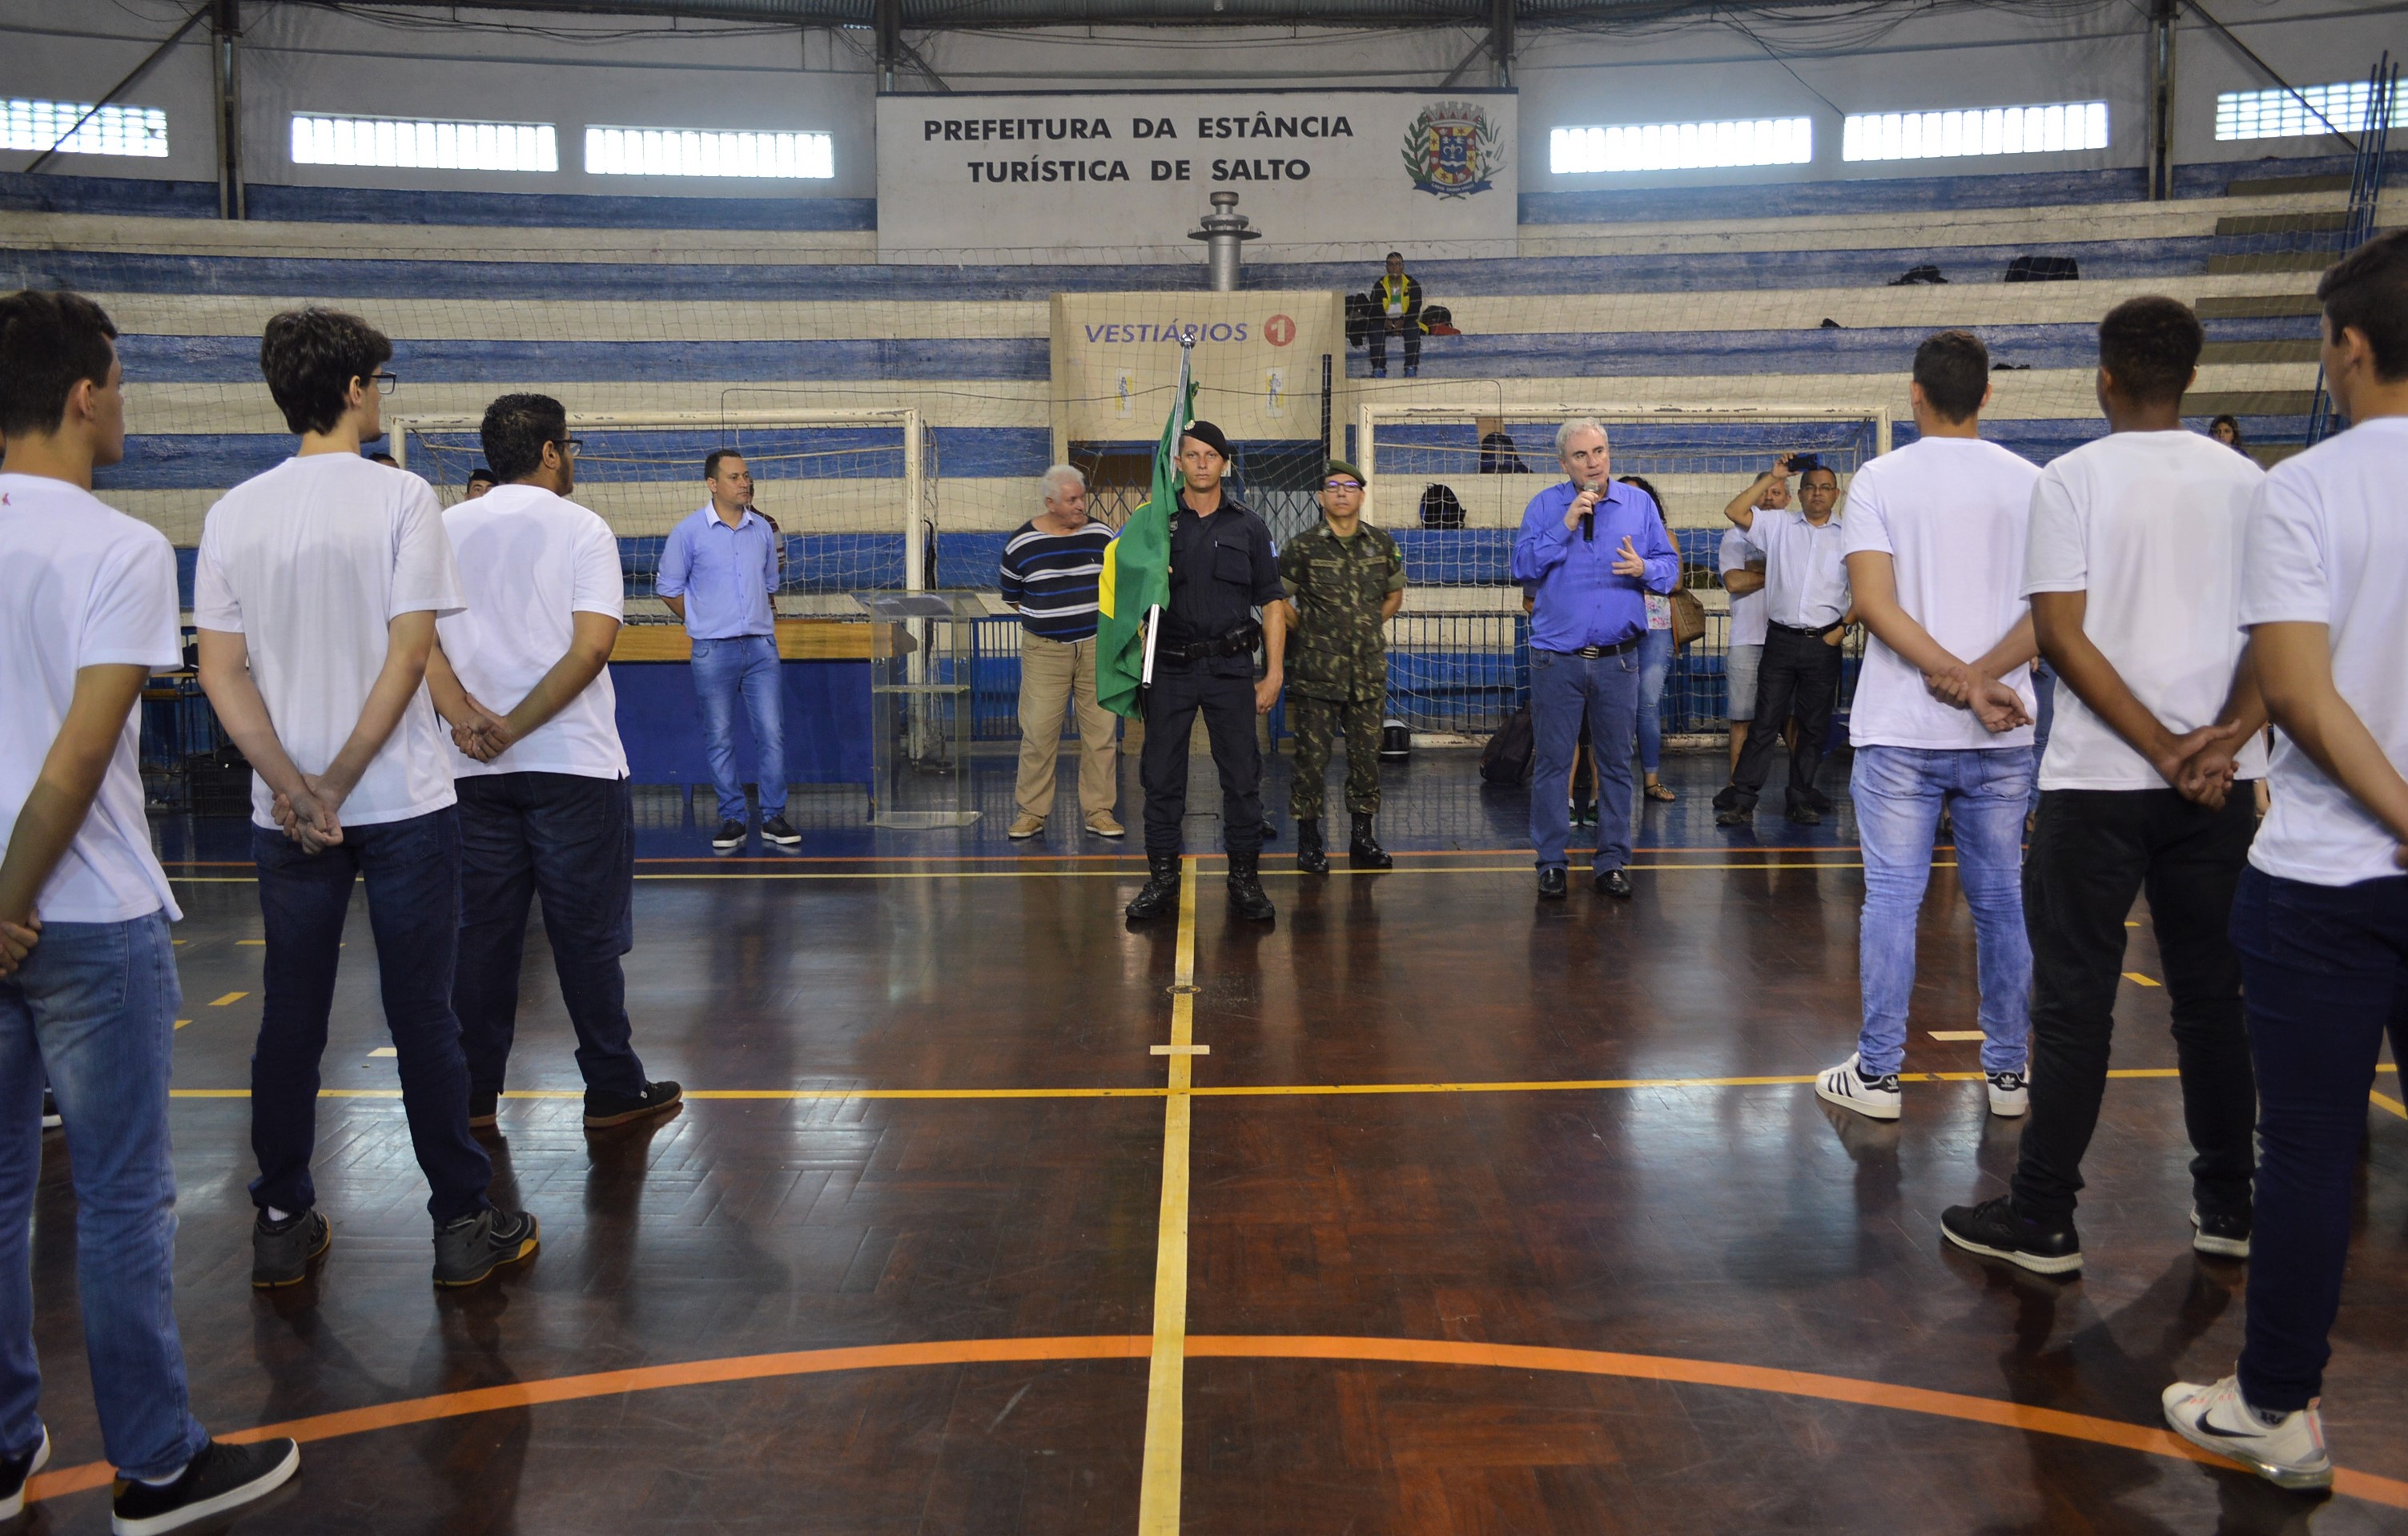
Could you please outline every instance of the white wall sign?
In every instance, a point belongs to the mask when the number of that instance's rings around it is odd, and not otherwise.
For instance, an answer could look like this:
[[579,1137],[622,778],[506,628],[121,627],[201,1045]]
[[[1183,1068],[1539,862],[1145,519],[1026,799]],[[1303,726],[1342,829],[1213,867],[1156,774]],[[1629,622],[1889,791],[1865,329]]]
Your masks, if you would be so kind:
[[1512,253],[1517,221],[1516,103],[1512,92],[1451,90],[884,95],[878,99],[878,218],[881,256],[887,260],[989,261],[1086,259],[1201,262],[1203,245],[1186,239],[1217,191],[1234,191],[1263,240],[1248,245],[1248,259],[1355,259],[1364,246],[1471,255]]
[[1052,301],[1052,374],[1056,457],[1065,456],[1072,441],[1147,442],[1161,432],[1178,376],[1181,333],[1195,334],[1194,377],[1199,387],[1196,412],[1221,426],[1232,440],[1295,440],[1321,436],[1322,358],[1332,360],[1333,421],[1343,423],[1347,410],[1343,297],[1335,292],[1243,291],[1237,293],[1058,293]]

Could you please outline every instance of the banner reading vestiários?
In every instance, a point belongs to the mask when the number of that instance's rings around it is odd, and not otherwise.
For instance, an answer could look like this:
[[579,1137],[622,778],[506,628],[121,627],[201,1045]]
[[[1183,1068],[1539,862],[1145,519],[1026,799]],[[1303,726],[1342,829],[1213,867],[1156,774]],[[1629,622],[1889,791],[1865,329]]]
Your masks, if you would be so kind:
[[879,245],[887,260],[1061,260],[1108,251],[1127,261],[1201,261],[1201,246],[1185,239],[1219,191],[1234,192],[1267,246],[1449,247],[1456,254],[1511,253],[1516,226],[1515,96],[1510,91],[1170,92],[889,95],[878,98]]

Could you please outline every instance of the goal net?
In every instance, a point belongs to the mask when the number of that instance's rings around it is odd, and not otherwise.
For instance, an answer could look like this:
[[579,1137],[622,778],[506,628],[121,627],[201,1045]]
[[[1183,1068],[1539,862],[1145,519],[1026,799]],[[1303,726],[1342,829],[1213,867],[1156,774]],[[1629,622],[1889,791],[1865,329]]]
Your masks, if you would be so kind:
[[[662,546],[672,526],[710,500],[703,478],[707,455],[721,449],[741,453],[754,484],[753,505],[781,534],[780,612],[788,616],[854,613],[846,594],[871,589],[919,589],[939,585],[934,475],[917,409],[896,408],[735,413],[570,414],[570,431],[577,443],[575,500],[602,516],[618,538],[632,622],[666,622],[666,609],[652,601]],[[433,482],[447,507],[465,497],[467,479],[483,462],[478,417],[406,416],[389,422],[390,442],[403,467]]]
[[1676,655],[1662,696],[1662,725],[1667,737],[1706,739],[1727,734],[1727,600],[1718,572],[1727,503],[1784,452],[1814,455],[1840,476],[1843,492],[1857,467],[1890,446],[1890,414],[1881,407],[1635,405],[1576,400],[1502,402],[1489,398],[1360,404],[1348,432],[1349,444],[1369,482],[1365,515],[1403,545],[1412,594],[1390,629],[1391,712],[1420,732],[1476,734],[1494,729],[1527,696],[1527,630],[1522,589],[1511,578],[1512,547],[1530,498],[1560,479],[1555,435],[1565,421],[1594,418],[1609,430],[1612,474],[1644,479],[1655,491],[1682,559],[1683,580],[1708,610],[1707,634]]

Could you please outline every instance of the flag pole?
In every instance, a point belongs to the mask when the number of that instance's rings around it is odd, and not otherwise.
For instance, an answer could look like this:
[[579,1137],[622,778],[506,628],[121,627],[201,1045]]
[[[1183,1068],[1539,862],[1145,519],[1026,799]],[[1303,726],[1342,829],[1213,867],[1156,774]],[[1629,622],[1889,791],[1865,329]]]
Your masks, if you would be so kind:
[[[1198,331],[1191,326],[1180,333],[1179,339],[1182,349],[1182,359],[1179,376],[1174,390],[1174,414],[1184,413],[1192,372],[1193,350],[1199,337]],[[1156,605],[1149,608],[1146,623],[1143,658],[1140,676],[1140,686],[1151,686],[1162,609]],[[1173,437],[1174,454],[1181,439]],[[1182,429],[1186,423],[1183,420],[1177,424]]]

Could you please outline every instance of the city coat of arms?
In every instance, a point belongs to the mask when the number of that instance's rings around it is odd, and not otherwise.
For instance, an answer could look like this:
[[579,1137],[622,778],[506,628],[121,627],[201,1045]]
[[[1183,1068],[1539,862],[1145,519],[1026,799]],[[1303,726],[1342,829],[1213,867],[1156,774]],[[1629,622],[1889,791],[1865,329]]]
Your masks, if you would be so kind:
[[1401,156],[1416,189],[1441,197],[1463,197],[1488,190],[1504,161],[1500,132],[1485,111],[1469,102],[1441,102],[1426,107],[1406,129]]

